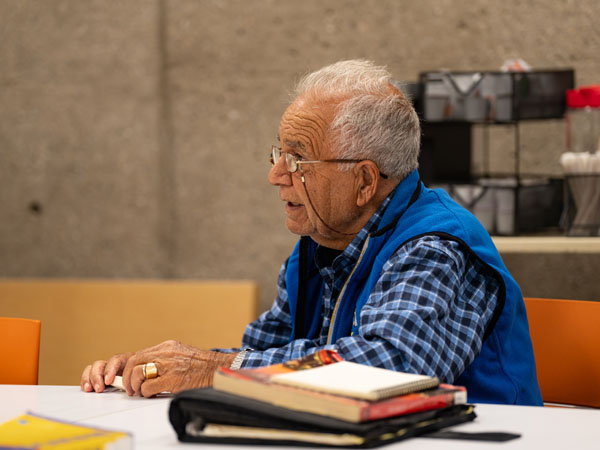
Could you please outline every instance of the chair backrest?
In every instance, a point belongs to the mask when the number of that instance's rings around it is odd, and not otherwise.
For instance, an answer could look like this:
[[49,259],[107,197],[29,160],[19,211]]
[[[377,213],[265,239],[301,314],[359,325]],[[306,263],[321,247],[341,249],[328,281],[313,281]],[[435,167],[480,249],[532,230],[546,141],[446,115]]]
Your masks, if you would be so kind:
[[38,375],[40,344],[40,334],[41,322],[38,320],[8,317],[0,317],[0,384],[38,384]]
[[595,407],[600,407],[600,302],[590,301],[532,298],[525,298],[527,312],[536,362],[538,378],[544,402]]
[[239,347],[245,326],[257,317],[258,289],[256,283],[251,281],[121,280],[0,279],[0,315],[35,317],[43,322],[39,375],[39,384],[64,385],[78,385],[83,368],[95,360],[106,359],[115,354],[143,349],[171,338],[200,348]]

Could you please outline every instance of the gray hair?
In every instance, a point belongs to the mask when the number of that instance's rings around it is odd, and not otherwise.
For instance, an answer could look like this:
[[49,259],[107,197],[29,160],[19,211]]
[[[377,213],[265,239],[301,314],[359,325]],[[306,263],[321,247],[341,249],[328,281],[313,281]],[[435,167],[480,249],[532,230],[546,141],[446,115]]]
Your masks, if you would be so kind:
[[336,149],[337,157],[352,159],[369,159],[376,163],[381,172],[393,178],[402,179],[418,167],[418,158],[420,146],[420,128],[419,119],[409,99],[391,84],[391,75],[385,67],[380,67],[367,60],[349,60],[335,63],[303,77],[296,86],[295,92],[297,96],[309,95],[316,100],[326,102],[342,98],[335,110],[335,114],[328,131],[328,136]]

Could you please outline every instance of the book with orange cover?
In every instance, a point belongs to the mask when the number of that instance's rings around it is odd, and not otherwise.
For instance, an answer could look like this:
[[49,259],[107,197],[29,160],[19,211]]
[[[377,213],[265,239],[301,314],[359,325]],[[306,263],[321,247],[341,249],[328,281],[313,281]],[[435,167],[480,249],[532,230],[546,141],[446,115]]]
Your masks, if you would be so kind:
[[213,389],[291,409],[326,416],[357,423],[440,408],[466,402],[466,389],[462,387],[430,382],[435,387],[422,390],[415,388],[416,392],[392,396],[379,400],[367,400],[285,384],[274,383],[272,378],[281,374],[292,373],[298,370],[308,370],[342,362],[342,358],[335,352],[324,350],[307,357],[269,366],[235,371],[222,367],[216,371],[213,382]]

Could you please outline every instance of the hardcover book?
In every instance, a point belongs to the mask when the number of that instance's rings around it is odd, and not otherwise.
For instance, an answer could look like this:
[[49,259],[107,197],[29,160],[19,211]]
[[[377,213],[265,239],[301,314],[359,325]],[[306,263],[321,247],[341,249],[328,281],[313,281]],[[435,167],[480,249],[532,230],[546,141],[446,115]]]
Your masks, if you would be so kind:
[[[213,382],[214,389],[286,408],[339,419],[355,423],[363,422],[422,411],[437,409],[456,404],[466,403],[467,395],[465,388],[446,384],[438,385],[437,380],[424,385],[436,387],[406,394],[389,397],[382,400],[366,400],[283,384],[274,383],[272,379],[280,374],[296,373],[299,367],[307,373],[322,367],[341,364],[341,359],[337,353],[329,351],[322,351],[310,357],[265,367],[235,371],[221,367],[215,374]],[[364,378],[354,379],[353,383],[359,386],[363,383]],[[347,377],[342,370],[337,376],[339,381]],[[368,369],[383,370],[365,366]],[[394,375],[399,373],[386,370]],[[345,363],[340,366],[344,370]]]

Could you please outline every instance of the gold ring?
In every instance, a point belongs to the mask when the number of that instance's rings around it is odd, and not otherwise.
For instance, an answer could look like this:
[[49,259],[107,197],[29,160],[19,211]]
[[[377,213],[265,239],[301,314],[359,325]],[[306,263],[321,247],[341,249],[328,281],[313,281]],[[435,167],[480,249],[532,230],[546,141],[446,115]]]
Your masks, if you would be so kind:
[[158,372],[157,367],[155,363],[147,363],[143,365],[142,366],[142,372],[145,379],[152,379],[157,377],[158,376]]

